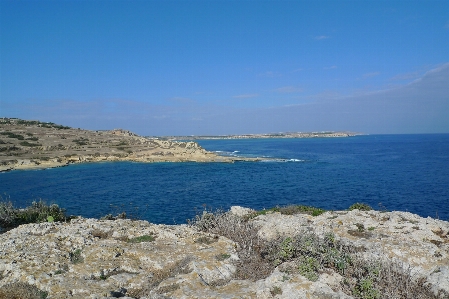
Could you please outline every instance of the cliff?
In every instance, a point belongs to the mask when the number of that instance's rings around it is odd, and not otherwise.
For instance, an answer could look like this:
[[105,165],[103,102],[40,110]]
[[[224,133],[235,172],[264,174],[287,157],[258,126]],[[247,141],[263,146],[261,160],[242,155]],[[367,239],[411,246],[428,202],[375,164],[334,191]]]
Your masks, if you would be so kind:
[[[251,210],[233,206],[231,211],[218,215],[205,213],[191,225],[156,225],[143,221],[119,220],[74,219],[67,223],[44,223],[23,225],[0,235],[0,298],[7,298],[22,288],[46,298],[316,298],[449,298],[449,222],[421,217],[407,212],[351,211],[334,211],[315,216],[300,214],[287,215],[276,212],[254,214]],[[397,292],[409,294],[399,296]],[[213,233],[221,230],[222,235]]]

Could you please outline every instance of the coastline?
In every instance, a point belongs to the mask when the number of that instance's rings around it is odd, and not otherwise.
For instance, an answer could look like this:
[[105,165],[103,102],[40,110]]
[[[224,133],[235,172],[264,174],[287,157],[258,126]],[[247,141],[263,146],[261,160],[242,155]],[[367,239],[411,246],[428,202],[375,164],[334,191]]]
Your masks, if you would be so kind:
[[150,163],[161,162],[216,162],[231,163],[241,161],[260,161],[260,158],[231,157],[222,156],[204,149],[198,143],[190,141],[185,142],[143,137],[126,130],[118,129],[107,131],[95,131],[76,129],[50,123],[2,118],[0,122],[0,172],[15,170],[28,170],[61,167],[76,163],[91,163],[107,161],[125,161]]

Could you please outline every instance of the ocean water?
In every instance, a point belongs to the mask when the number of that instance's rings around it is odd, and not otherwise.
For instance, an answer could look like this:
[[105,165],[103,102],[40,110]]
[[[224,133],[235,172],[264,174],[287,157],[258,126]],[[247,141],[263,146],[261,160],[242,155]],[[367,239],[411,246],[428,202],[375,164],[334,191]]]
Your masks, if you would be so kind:
[[204,209],[228,208],[234,204],[257,209],[268,208],[276,205],[303,204],[334,210],[346,209],[355,202],[366,203],[379,210],[400,210],[449,221],[449,134],[426,134],[421,135],[370,135],[345,138],[220,140],[199,140],[200,144],[206,149],[219,152],[224,155],[277,158],[263,162],[213,163],[149,163],[117,162],[82,164],[53,169],[0,173],[0,193],[4,199],[9,198],[18,206],[25,206],[40,198],[65,208],[69,214],[87,217],[100,217],[110,213],[116,214],[125,211],[132,216],[156,223],[175,224],[183,223]]

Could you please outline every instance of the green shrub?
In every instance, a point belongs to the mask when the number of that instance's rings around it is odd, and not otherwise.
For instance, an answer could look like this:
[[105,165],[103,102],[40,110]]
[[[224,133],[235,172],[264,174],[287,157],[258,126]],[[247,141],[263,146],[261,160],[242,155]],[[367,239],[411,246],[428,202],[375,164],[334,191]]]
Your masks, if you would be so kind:
[[23,209],[15,208],[11,201],[4,201],[0,197],[0,226],[4,228],[13,228],[18,226],[22,224],[33,223],[46,222],[50,220],[55,221],[66,221],[67,219],[65,212],[65,209],[60,208],[57,204],[48,205],[42,200],[32,202],[31,206],[27,207]]

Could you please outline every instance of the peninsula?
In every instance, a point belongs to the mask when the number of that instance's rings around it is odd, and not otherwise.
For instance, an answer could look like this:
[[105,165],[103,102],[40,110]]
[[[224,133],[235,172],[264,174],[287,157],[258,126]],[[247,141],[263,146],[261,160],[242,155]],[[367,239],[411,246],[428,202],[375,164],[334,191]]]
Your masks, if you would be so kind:
[[170,136],[164,137],[168,140],[191,140],[214,139],[256,139],[279,138],[329,138],[346,137],[350,137],[360,135],[364,135],[360,133],[350,132],[337,131],[339,132],[327,131],[320,132],[282,132],[278,133],[256,134],[227,135],[206,135],[194,136],[196,135],[188,136]]
[[104,131],[93,131],[68,127],[48,122],[30,121],[13,118],[0,118],[0,172],[18,169],[41,169],[65,166],[74,163],[109,161],[163,162],[224,162],[247,161],[257,161],[257,158],[224,157],[205,150],[195,142],[184,142],[168,140],[160,138],[149,138],[143,137],[126,130],[119,129]]

